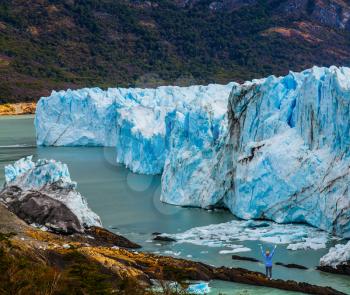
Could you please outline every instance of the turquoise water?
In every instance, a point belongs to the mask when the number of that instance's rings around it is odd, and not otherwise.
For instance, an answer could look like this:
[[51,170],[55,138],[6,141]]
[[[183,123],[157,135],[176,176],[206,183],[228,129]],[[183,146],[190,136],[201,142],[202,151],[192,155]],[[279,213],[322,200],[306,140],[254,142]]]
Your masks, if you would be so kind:
[[[213,248],[188,244],[159,244],[150,241],[154,232],[162,232],[171,233],[182,232],[193,227],[225,222],[234,218],[230,213],[225,211],[209,212],[204,210],[189,208],[181,208],[164,204],[159,202],[160,190],[160,176],[153,176],[135,175],[123,167],[115,164],[113,148],[101,148],[35,147],[35,133],[32,116],[18,116],[14,117],[0,117],[0,186],[4,181],[3,166],[27,155],[34,155],[34,158],[52,158],[68,164],[72,179],[78,182],[78,190],[87,198],[89,205],[101,218],[104,226],[111,230],[124,235],[143,246],[144,251],[150,251],[165,254],[174,253],[174,256],[186,258],[191,255],[190,259],[199,260],[214,265],[237,266],[259,271],[263,271],[263,265],[257,263],[233,261],[230,254],[224,255],[219,255],[220,248]],[[348,277],[323,273],[313,269],[318,263],[320,257],[326,253],[327,249],[315,251],[287,251],[284,246],[279,246],[274,260],[286,263],[297,263],[310,267],[307,271],[296,270],[275,266],[273,272],[275,278],[298,280],[320,285],[329,285],[350,295],[350,281]],[[215,281],[210,284],[212,288],[212,294],[222,293],[227,294],[293,294],[285,291]],[[248,241],[240,243],[252,249],[252,251],[241,255],[259,258],[258,241]]]

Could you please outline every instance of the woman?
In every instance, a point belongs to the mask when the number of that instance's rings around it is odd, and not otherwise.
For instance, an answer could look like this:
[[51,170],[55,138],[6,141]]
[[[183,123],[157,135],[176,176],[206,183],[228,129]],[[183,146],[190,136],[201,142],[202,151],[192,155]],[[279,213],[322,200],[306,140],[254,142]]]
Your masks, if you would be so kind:
[[266,271],[266,278],[267,276],[270,280],[272,277],[272,259],[275,252],[275,250],[277,247],[277,245],[274,246],[274,248],[270,254],[270,251],[268,249],[264,252],[262,245],[260,243],[260,247],[262,255],[264,258],[265,267]]

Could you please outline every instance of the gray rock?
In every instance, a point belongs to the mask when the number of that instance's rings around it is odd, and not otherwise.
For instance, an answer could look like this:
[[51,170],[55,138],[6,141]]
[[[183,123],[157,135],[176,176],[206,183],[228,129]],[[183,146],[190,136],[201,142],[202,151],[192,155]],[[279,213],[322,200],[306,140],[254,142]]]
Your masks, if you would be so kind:
[[20,188],[13,186],[9,186],[0,192],[0,200],[7,206],[9,210],[16,214],[20,218],[29,224],[34,224],[47,227],[51,231],[62,234],[67,234],[80,233],[84,232],[84,226],[79,221],[75,214],[63,203],[48,196],[45,193],[33,190],[24,192]]

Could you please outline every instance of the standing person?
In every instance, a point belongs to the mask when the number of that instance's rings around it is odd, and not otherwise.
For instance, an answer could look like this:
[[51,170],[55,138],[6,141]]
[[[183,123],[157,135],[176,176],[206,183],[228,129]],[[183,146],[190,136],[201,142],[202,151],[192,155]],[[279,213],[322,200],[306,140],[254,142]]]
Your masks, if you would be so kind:
[[265,267],[266,273],[266,278],[267,276],[270,280],[272,277],[272,259],[275,252],[275,250],[277,247],[277,245],[275,245],[271,253],[270,252],[268,249],[266,249],[265,253],[261,244],[259,244],[260,246],[261,251],[262,255],[264,258]]

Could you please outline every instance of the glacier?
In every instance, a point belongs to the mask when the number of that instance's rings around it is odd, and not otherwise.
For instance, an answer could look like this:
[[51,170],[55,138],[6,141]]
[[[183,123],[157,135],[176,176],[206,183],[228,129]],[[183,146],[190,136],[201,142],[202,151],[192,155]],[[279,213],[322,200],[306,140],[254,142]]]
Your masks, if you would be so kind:
[[[305,223],[343,237],[350,238],[350,116],[350,69],[333,67],[327,68],[315,67],[300,73],[290,73],[284,77],[270,77],[234,86],[228,101],[227,127],[215,144],[210,145],[208,150],[195,148],[191,143],[178,141],[178,147],[169,152],[163,175],[162,200],[175,205],[205,207],[226,207],[236,216],[243,219],[266,219],[281,223]],[[174,142],[178,133],[173,133]],[[204,157],[208,152],[210,157]]]
[[350,68],[333,66],[328,68],[314,67],[299,73],[291,72],[283,77],[272,76],[239,84],[182,87],[166,86],[155,89],[132,89],[116,88],[103,91],[99,88],[53,92],[50,97],[42,98],[38,103],[35,121],[38,145],[55,145],[116,146],[116,161],[124,164],[134,172],[149,174],[162,174],[161,201],[175,205],[208,208],[218,207],[227,208],[236,216],[243,219],[266,219],[281,223],[305,223],[345,238],[350,238]]
[[[43,212],[47,209],[46,221],[50,220],[51,217],[53,221],[43,225],[39,223],[36,225],[67,232],[67,227],[63,220],[56,220],[55,214],[69,215],[74,214],[74,216],[62,216],[67,218],[66,222],[73,225],[74,230],[81,231],[86,227],[96,226],[101,227],[102,225],[99,216],[90,209],[85,198],[76,190],[77,186],[76,182],[71,180],[67,165],[57,161],[53,160],[40,159],[34,162],[31,155],[19,160],[12,164],[5,166],[5,182],[3,190],[0,191],[0,200],[11,209],[12,207],[22,214],[25,209],[27,218],[32,219],[29,214],[34,214],[34,210],[41,206]],[[50,206],[56,206],[57,212],[50,211]],[[79,224],[73,224],[76,217]],[[63,211],[66,206],[69,210]]]

